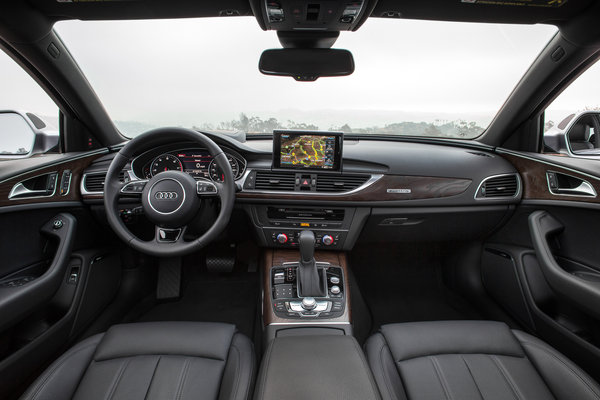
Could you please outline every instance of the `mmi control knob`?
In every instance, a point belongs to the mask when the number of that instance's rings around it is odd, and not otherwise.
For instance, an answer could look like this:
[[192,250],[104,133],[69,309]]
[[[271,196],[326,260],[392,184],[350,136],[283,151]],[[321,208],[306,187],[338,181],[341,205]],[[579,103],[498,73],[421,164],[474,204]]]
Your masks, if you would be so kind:
[[306,297],[304,298],[303,299],[301,305],[304,310],[310,311],[316,308],[317,304],[316,300],[312,297]]
[[276,238],[277,242],[281,244],[285,244],[288,240],[288,236],[287,235],[283,233],[279,233]]
[[327,246],[332,245],[334,241],[334,238],[330,235],[324,235],[322,238],[322,243]]

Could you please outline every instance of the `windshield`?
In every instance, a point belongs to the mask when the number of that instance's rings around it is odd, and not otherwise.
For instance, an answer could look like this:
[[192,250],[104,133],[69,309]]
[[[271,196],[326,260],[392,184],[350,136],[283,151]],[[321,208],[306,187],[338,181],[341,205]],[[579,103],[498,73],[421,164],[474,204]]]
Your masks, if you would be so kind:
[[170,20],[116,21],[66,21],[57,23],[55,28],[73,55],[121,132],[130,137],[159,126],[180,126],[205,130],[243,131],[249,133],[271,133],[275,129],[333,130],[348,133],[474,138],[484,131],[523,74],[555,32],[556,27],[544,25],[505,25],[417,21],[371,18],[356,32],[342,32],[334,47],[349,49],[355,57],[356,71],[348,77],[321,78],[314,82],[298,82],[290,78],[261,75],[257,66],[261,51],[281,47],[274,32],[263,32],[252,17]]

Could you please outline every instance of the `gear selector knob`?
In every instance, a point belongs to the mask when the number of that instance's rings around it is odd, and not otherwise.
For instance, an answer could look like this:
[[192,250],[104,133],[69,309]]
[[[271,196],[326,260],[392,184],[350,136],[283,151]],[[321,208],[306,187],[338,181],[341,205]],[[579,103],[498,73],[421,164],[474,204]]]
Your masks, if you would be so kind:
[[313,232],[309,230],[302,230],[298,238],[299,246],[301,257],[301,263],[307,263],[314,262],[314,254],[315,240],[315,236]]

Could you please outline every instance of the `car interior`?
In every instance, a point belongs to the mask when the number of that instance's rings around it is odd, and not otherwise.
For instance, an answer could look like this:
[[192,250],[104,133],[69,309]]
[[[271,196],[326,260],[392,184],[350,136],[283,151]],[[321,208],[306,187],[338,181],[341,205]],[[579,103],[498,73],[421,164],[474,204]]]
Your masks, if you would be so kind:
[[[55,131],[31,110],[0,110],[0,146],[22,128],[32,131],[33,148],[0,154],[0,399],[257,399],[423,400],[454,399],[600,399],[600,250],[596,220],[600,221],[600,161],[594,156],[555,152],[544,140],[548,106],[600,59],[600,2],[589,0],[113,0],[11,0],[0,3],[0,49],[46,93],[59,110]],[[202,54],[202,49],[160,40],[170,26],[207,25],[206,47],[224,38],[240,45],[217,46],[219,56],[204,61],[228,72],[206,78],[228,95],[205,100],[233,109],[237,101],[252,103],[243,79],[235,80],[233,74],[258,76],[264,89],[250,96],[269,98],[284,110],[294,104],[286,92],[296,86],[314,107],[343,100],[371,105],[375,113],[408,91],[391,76],[407,74],[400,68],[378,78],[392,95],[379,98],[376,86],[349,81],[369,67],[384,71],[384,55],[410,57],[389,47],[401,39],[382,29],[365,43],[375,56],[363,57],[344,41],[380,25],[403,26],[415,22],[440,31],[437,41],[453,23],[487,27],[506,36],[505,26],[546,29],[542,48],[527,52],[530,62],[512,88],[501,84],[504,96],[487,122],[422,122],[424,133],[403,133],[408,124],[386,125],[385,130],[369,132],[315,120],[358,113],[342,104],[337,111],[304,112],[304,124],[270,125],[265,118],[260,132],[247,127],[258,121],[243,115],[225,127],[193,125],[183,119],[185,109],[173,111],[176,123],[142,126],[134,135],[118,120],[132,102],[142,109],[153,101],[167,112],[180,92],[185,103],[186,81],[179,81],[181,60],[166,54]],[[558,139],[571,151],[597,148],[598,114],[583,114]],[[493,57],[472,51],[468,63],[461,52],[446,56],[462,65],[482,96],[497,86],[498,75],[479,82],[477,58]],[[251,59],[252,71],[224,62],[226,54],[248,59],[244,35],[264,37],[273,45]],[[420,93],[427,99],[459,77],[446,71],[451,61],[436,63],[437,80]],[[432,66],[412,59],[422,72],[403,78],[425,84]],[[142,51],[149,59],[128,61],[117,57],[119,41],[124,53]],[[152,40],[141,27],[146,23],[170,23],[154,30]],[[482,40],[499,61],[512,56]],[[141,37],[145,47],[128,46],[128,35]],[[129,93],[125,80],[139,83],[139,92]],[[148,60],[161,66],[147,79]],[[416,35],[403,36],[407,47],[421,39]],[[7,84],[5,96],[24,96]],[[461,92],[448,94],[459,107]],[[520,39],[509,47],[520,54]],[[236,31],[217,30],[221,23]]]

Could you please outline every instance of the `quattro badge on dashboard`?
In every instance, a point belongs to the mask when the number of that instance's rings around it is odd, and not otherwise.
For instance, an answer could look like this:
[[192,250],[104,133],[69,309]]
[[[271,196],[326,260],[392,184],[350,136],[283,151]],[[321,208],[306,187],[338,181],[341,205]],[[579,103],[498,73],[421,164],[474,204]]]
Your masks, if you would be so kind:
[[412,192],[413,191],[409,188],[388,188],[387,191],[387,193],[394,194],[411,194]]

